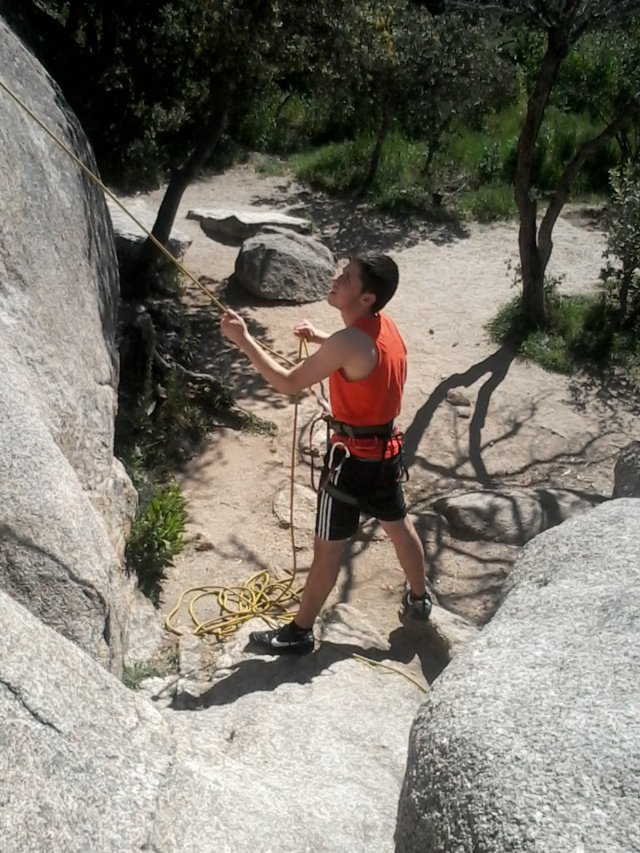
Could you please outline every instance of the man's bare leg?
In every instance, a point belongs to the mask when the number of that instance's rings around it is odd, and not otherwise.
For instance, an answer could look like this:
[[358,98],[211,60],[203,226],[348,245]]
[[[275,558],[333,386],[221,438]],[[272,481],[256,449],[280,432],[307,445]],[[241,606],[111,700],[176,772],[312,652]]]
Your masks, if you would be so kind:
[[406,575],[412,594],[417,598],[422,598],[426,591],[425,575],[426,571],[423,546],[412,522],[408,516],[403,519],[396,521],[380,521],[381,526],[394,545],[399,562]]
[[346,540],[329,541],[321,539],[316,536],[314,540],[314,556],[303,592],[299,610],[295,617],[295,623],[299,628],[311,629],[317,616],[336,583],[339,571],[341,558]]

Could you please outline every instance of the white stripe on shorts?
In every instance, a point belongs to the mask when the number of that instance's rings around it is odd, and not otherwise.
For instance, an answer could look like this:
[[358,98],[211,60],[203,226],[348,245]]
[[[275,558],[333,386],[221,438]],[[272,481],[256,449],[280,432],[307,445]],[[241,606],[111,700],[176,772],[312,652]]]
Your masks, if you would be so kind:
[[[323,487],[320,499],[318,514],[318,537],[325,540],[330,540],[331,517],[334,499]],[[339,468],[331,474],[329,480],[332,484],[337,485],[341,468]]]

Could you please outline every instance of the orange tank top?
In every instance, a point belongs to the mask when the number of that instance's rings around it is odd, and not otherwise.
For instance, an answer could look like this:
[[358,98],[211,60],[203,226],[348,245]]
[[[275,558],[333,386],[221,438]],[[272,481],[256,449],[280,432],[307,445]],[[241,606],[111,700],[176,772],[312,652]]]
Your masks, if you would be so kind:
[[[372,373],[363,380],[348,381],[339,370],[329,376],[330,400],[333,418],[354,426],[382,425],[396,418],[400,412],[404,385],[406,378],[406,346],[394,322],[384,313],[359,318],[353,325],[371,337],[377,347],[378,361]],[[354,456],[365,459],[381,459],[383,455],[387,458],[399,452],[400,448],[399,438],[391,438],[384,449],[385,440],[377,438],[350,438],[333,434],[332,442],[341,441]]]

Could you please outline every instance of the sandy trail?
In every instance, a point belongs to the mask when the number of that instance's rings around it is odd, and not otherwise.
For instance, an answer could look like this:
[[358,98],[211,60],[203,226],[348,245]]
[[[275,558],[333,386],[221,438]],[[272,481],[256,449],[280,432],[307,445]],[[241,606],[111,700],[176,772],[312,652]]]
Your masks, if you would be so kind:
[[[488,486],[539,484],[611,494],[616,452],[633,438],[635,415],[631,404],[585,379],[552,374],[516,359],[489,341],[483,327],[501,305],[515,294],[508,264],[517,261],[517,231],[514,223],[451,230],[384,218],[366,209],[310,193],[288,178],[261,177],[250,164],[195,184],[185,194],[175,225],[194,239],[184,263],[197,276],[205,276],[209,287],[226,303],[243,309],[256,335],[292,357],[298,348],[291,329],[302,316],[328,331],[338,328],[340,319],[324,301],[302,306],[262,305],[227,284],[238,250],[211,241],[185,213],[192,208],[267,206],[313,219],[316,234],[337,252],[373,248],[391,252],[401,269],[400,288],[387,309],[404,335],[409,353],[409,373],[400,425],[404,428],[412,476],[407,488],[408,502],[425,543],[432,580],[443,605],[482,624],[491,615],[517,549],[451,540],[429,506],[434,497],[455,489]],[[277,516],[285,517],[292,435],[292,406],[265,386],[239,354],[220,341],[216,312],[196,291],[189,296],[200,316],[206,343],[204,358],[227,375],[244,407],[277,423],[278,436],[268,437],[222,429],[213,432],[202,453],[187,465],[179,478],[189,503],[189,529],[210,541],[211,551],[186,550],[165,584],[163,609],[167,611],[184,588],[204,584],[233,585],[264,566],[277,575],[292,565],[290,534]],[[381,630],[392,633],[397,626],[396,610],[404,579],[391,548],[370,522],[345,553],[343,575],[331,600],[346,600],[366,611]],[[562,292],[576,292],[594,288],[601,265],[605,238],[586,217],[573,214],[561,218],[556,225],[550,275],[562,276]],[[313,521],[308,462],[299,462],[296,524],[301,578],[309,562]],[[451,388],[461,388],[471,401],[471,417],[465,419],[445,399]],[[301,403],[301,426],[316,414],[316,404],[309,397]],[[153,208],[158,206],[162,191],[138,197]]]

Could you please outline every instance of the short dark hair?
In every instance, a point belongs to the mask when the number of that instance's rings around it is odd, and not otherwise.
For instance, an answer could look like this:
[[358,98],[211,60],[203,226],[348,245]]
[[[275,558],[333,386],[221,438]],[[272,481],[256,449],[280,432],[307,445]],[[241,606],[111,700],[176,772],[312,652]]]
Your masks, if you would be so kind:
[[351,255],[350,260],[358,264],[360,270],[363,292],[373,293],[376,298],[372,306],[372,312],[376,313],[383,309],[396,292],[399,279],[398,267],[393,259],[387,255],[375,252],[368,252],[363,254]]

